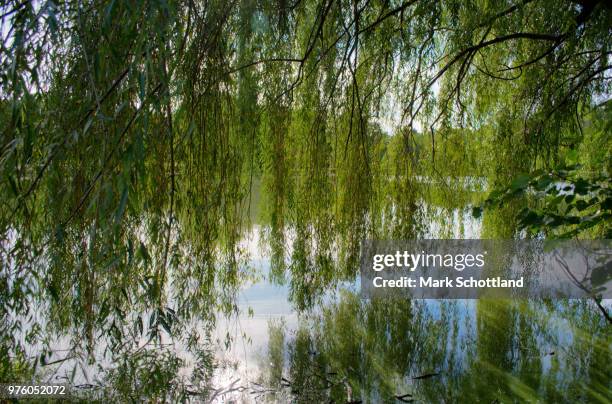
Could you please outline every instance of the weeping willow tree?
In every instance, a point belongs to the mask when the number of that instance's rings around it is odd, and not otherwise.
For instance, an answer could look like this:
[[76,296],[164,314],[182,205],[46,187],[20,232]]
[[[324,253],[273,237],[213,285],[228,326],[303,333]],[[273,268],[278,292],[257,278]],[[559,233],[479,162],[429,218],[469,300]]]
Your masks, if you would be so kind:
[[[250,227],[254,186],[261,184],[262,233],[270,252],[273,276],[280,281],[290,274],[293,299],[302,307],[336,282],[354,275],[360,241],[366,237],[420,237],[424,220],[417,176],[461,172],[441,155],[454,149],[453,136],[469,140],[473,133],[488,134],[478,147],[494,185],[505,185],[512,173],[555,166],[584,140],[584,124],[608,103],[612,10],[604,1],[444,1],[232,1],[156,0],[64,1],[12,0],[0,5],[2,44],[0,50],[0,164],[1,310],[3,323],[19,329],[17,318],[30,314],[33,302],[43,302],[51,327],[84,331],[73,344],[91,353],[99,335],[108,335],[119,350],[126,338],[139,339],[145,328],[149,341],[194,318],[214,321],[214,311],[234,312],[234,293],[247,274],[241,238]],[[610,173],[609,144],[604,135],[603,146],[604,173]],[[3,350],[18,343],[3,341]]]

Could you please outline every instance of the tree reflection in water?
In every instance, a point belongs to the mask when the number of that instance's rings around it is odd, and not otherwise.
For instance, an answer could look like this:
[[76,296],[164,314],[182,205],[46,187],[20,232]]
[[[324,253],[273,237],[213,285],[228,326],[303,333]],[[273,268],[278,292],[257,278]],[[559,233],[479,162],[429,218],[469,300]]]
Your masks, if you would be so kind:
[[270,324],[268,354],[262,364],[259,384],[270,389],[255,389],[264,401],[325,402],[509,402],[524,401],[561,402],[604,402],[608,399],[612,377],[609,326],[583,301],[558,302],[493,300],[459,301],[361,300],[356,293],[345,291],[331,304],[302,319],[294,332],[278,321]]

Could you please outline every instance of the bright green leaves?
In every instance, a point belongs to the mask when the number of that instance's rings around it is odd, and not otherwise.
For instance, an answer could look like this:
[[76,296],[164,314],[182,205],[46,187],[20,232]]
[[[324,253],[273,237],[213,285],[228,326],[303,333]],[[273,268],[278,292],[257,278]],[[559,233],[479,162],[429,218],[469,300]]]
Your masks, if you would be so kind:
[[514,179],[510,185],[509,190],[511,193],[515,195],[520,193],[524,191],[530,183],[531,179],[529,175],[524,174],[520,175]]
[[[572,164],[591,152],[589,172],[608,173],[609,115],[590,123],[599,133],[591,142],[578,125],[595,100],[611,93],[605,64],[610,43],[607,7],[597,6],[576,37],[571,32],[558,44],[545,39],[513,39],[461,56],[438,85],[427,87],[440,65],[476,43],[520,32],[555,35],[570,30],[579,7],[571,2],[523,1],[511,9],[490,2],[479,13],[457,1],[445,2],[317,2],[126,0],[99,2],[10,1],[0,6],[6,22],[0,53],[0,229],[16,233],[15,265],[35,273],[39,288],[51,297],[51,316],[62,328],[89,331],[91,317],[100,316],[101,333],[119,341],[131,332],[141,336],[149,325],[161,334],[177,330],[178,318],[213,317],[216,309],[231,313],[233,294],[245,277],[241,266],[246,256],[238,246],[249,225],[251,203],[259,208],[277,280],[292,270],[292,296],[304,308],[342,277],[351,278],[360,240],[369,235],[409,238],[421,235],[421,226],[436,214],[422,209],[422,201],[451,210],[466,207],[477,192],[466,192],[456,179],[473,176],[496,184],[490,173],[501,176],[526,168],[534,156],[538,165],[556,164],[560,148],[571,148],[565,159]],[[517,176],[509,186],[493,192],[476,213],[517,200],[530,203],[519,215],[520,226],[531,232],[544,231],[556,236],[606,234],[612,202],[607,178],[571,168]],[[156,368],[152,374],[126,366],[117,374],[164,380],[166,369]],[[25,307],[27,291],[10,297],[12,307]],[[399,128],[380,128],[385,116],[399,119]],[[555,44],[554,52],[519,69],[516,64],[533,60]],[[454,91],[465,116],[444,108],[455,100]],[[172,313],[164,300],[176,297],[179,315]],[[149,364],[150,357],[136,355],[132,364]],[[122,318],[127,309],[137,311],[139,318]],[[422,134],[403,125],[420,123]],[[172,231],[167,233],[172,194]],[[31,266],[32,255],[45,265]],[[297,237],[289,252],[290,232]],[[335,266],[336,255],[347,265]],[[404,131],[415,132],[409,143]]]
[[172,328],[176,320],[177,320],[175,311],[169,307],[164,308],[158,308],[153,310],[149,317],[148,326],[148,338],[157,338],[159,334],[160,327],[166,332],[170,335],[172,335]]
[[514,179],[509,187],[492,191],[482,206],[473,207],[473,217],[480,217],[484,208],[490,208],[499,207],[518,197],[523,197],[533,200],[533,207],[525,207],[518,213],[519,227],[533,234],[545,231],[549,236],[563,238],[576,236],[593,227],[599,226],[599,232],[608,239],[612,236],[610,224],[612,217],[612,193],[609,176],[603,174],[596,176],[588,176],[580,170],[580,166],[573,165],[548,172],[536,172],[530,175],[523,174]]

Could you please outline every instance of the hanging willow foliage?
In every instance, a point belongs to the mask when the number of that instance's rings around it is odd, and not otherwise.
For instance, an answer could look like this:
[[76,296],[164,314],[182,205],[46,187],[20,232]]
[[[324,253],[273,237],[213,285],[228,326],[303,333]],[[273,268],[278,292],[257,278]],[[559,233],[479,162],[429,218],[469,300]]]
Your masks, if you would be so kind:
[[[580,140],[582,115],[609,95],[611,9],[604,1],[372,1],[344,0],[298,1],[93,0],[45,1],[11,0],[1,5],[2,35],[0,54],[0,169],[1,309],[3,319],[29,312],[26,295],[49,300],[53,323],[84,330],[91,347],[98,326],[121,339],[120,323],[126,310],[153,311],[149,327],[170,329],[175,318],[212,318],[213,308],[234,311],[232,295],[246,273],[240,240],[251,224],[255,188],[261,184],[262,233],[271,251],[272,275],[281,281],[289,268],[293,299],[302,307],[335,282],[355,275],[359,244],[366,236],[417,238],[421,233],[420,187],[416,180],[426,148],[433,163],[448,145],[438,135],[455,128],[493,132],[499,176],[557,162],[560,146]],[[384,121],[398,121],[396,137],[387,136]],[[435,163],[427,174],[437,173]]]

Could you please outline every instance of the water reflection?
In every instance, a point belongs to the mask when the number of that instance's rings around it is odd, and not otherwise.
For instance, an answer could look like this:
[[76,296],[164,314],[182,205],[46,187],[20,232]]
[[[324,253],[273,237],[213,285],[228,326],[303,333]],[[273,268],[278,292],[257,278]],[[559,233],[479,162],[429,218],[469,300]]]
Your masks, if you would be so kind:
[[277,320],[270,323],[267,354],[261,362],[261,373],[251,393],[267,401],[320,402],[498,402],[532,401],[553,402],[606,402],[611,388],[610,352],[610,329],[586,302],[573,301],[560,303],[497,301],[435,301],[383,300],[361,301],[356,293],[344,291],[335,302],[306,317],[293,330]]
[[[502,215],[475,221],[464,207],[470,193],[461,193],[461,200],[446,198],[444,189],[429,189],[427,198],[416,197],[420,181],[393,181],[386,195],[365,206],[347,200],[342,203],[351,212],[333,218],[322,201],[310,211],[305,204],[294,222],[280,231],[270,223],[243,230],[241,242],[197,251],[185,247],[172,253],[181,256],[182,265],[169,267],[166,284],[157,281],[155,261],[164,248],[148,248],[157,242],[152,238],[124,252],[131,264],[111,264],[104,276],[91,270],[102,256],[90,257],[85,247],[73,255],[73,266],[67,270],[51,264],[47,279],[13,278],[1,295],[8,332],[3,332],[0,347],[5,358],[0,369],[0,379],[69,382],[80,396],[102,400],[204,401],[285,402],[476,402],[551,401],[604,402],[612,390],[610,365],[611,331],[590,302],[361,300],[355,287],[359,242],[367,236],[381,239],[505,237],[512,227]],[[201,256],[215,250],[215,256]]]

